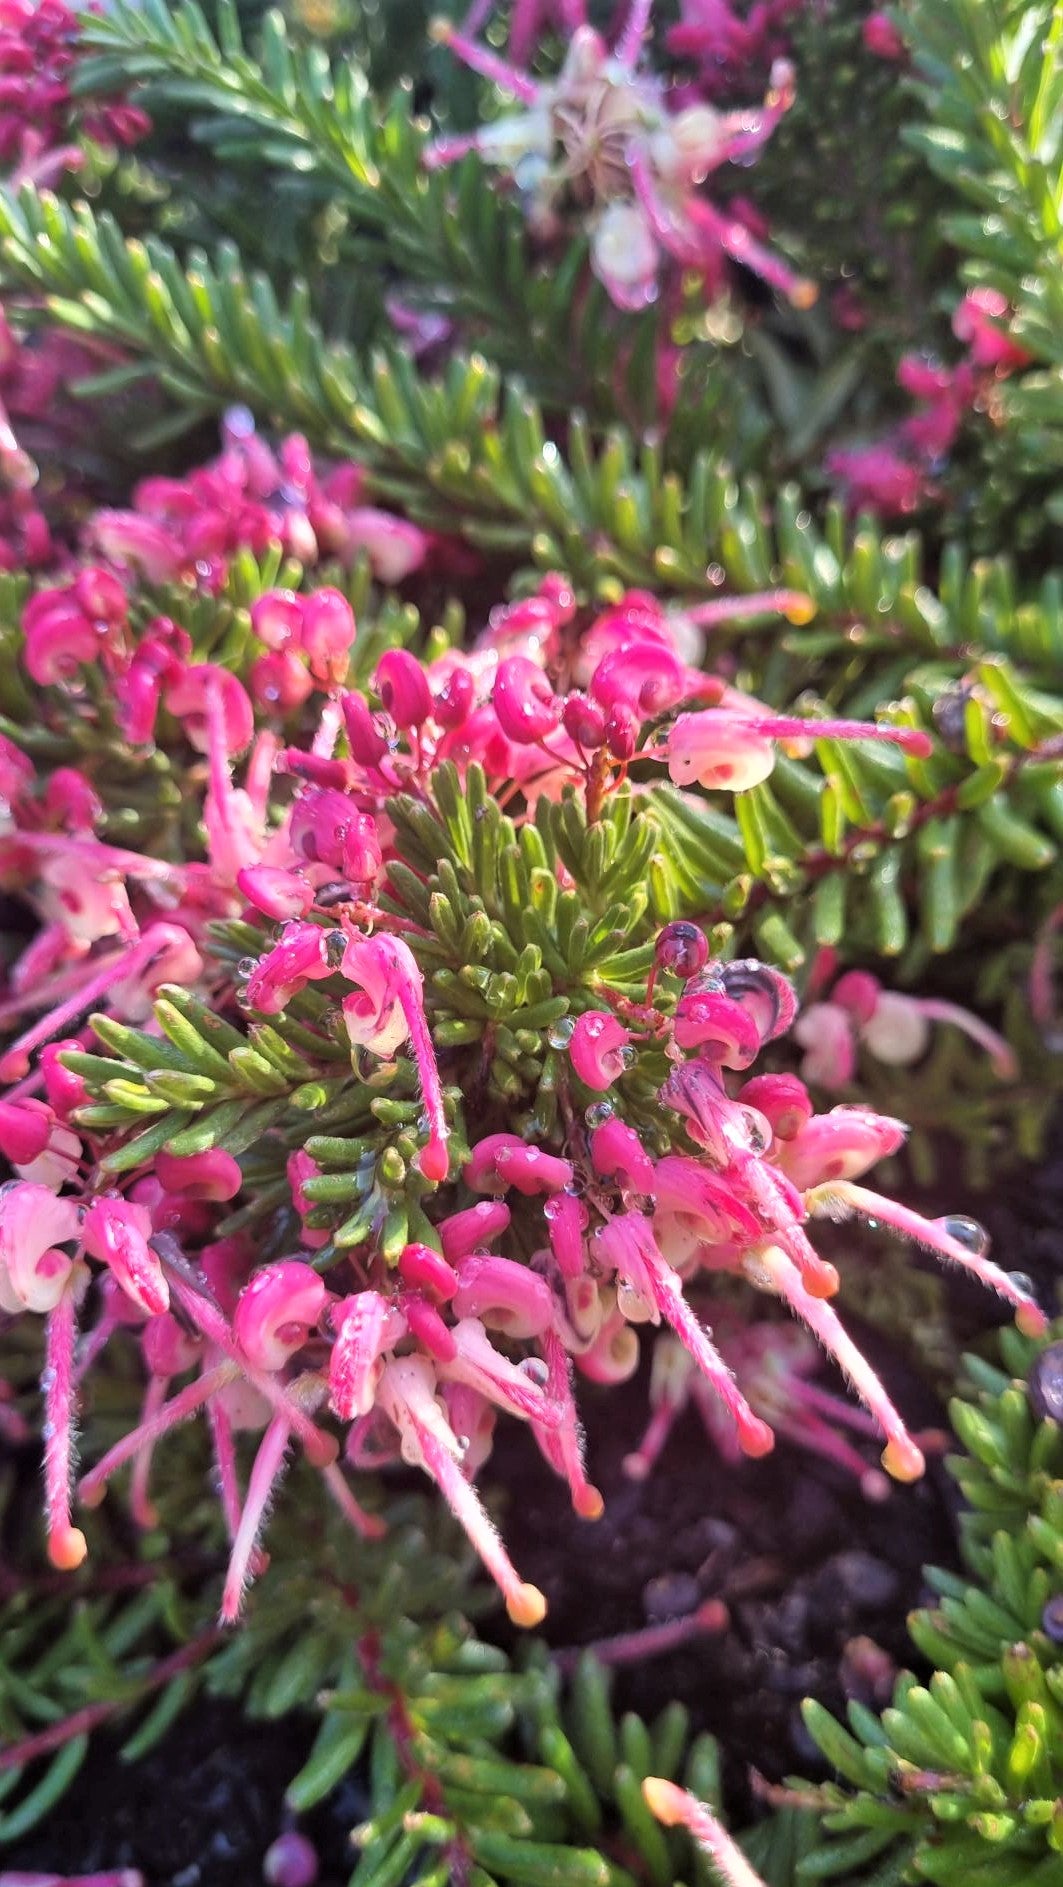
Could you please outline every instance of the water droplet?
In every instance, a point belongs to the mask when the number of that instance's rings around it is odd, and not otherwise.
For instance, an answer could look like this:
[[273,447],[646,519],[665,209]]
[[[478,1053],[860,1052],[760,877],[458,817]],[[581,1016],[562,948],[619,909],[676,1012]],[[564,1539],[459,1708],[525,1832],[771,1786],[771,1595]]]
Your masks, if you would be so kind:
[[589,1127],[594,1128],[602,1125],[614,1117],[614,1108],[607,1100],[590,1105],[585,1111],[585,1121]]
[[519,1372],[537,1387],[546,1389],[549,1378],[549,1370],[543,1359],[536,1357],[527,1357],[522,1359],[518,1365]]
[[1008,1274],[1010,1281],[1017,1290],[1031,1297],[1035,1294],[1035,1288],[1033,1280],[1028,1274],[1015,1269]]
[[43,1393],[46,1393],[55,1386],[56,1378],[56,1373],[53,1367],[47,1367],[41,1371],[40,1382],[40,1387]]
[[575,1020],[570,1016],[562,1016],[549,1029],[547,1039],[550,1046],[559,1050],[565,1048],[570,1041],[575,1028]]
[[976,1221],[963,1215],[950,1215],[936,1221],[941,1231],[948,1237],[973,1255],[980,1257],[986,1256],[990,1248],[990,1238],[985,1228]]
[[616,1051],[616,1058],[625,1070],[634,1066],[637,1060],[637,1049],[631,1045],[624,1045]]
[[236,967],[237,975],[245,979],[251,977],[258,968],[258,958],[251,956],[246,956],[239,960]]
[[1028,1376],[1029,1393],[1032,1406],[1039,1419],[1047,1419],[1063,1423],[1063,1342],[1057,1342],[1045,1349],[1036,1360]]
[[1054,1643],[1063,1643],[1063,1595],[1058,1595],[1048,1601],[1042,1613],[1041,1628]]
[[741,1107],[740,1111],[745,1132],[745,1142],[749,1151],[758,1156],[766,1152],[772,1144],[773,1136],[771,1128],[765,1116],[757,1110],[750,1107]]

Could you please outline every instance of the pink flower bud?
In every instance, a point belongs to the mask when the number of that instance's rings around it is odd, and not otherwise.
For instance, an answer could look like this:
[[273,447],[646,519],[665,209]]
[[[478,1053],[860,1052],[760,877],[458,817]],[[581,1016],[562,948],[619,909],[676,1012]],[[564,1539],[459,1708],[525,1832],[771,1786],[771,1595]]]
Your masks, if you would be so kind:
[[704,990],[689,990],[680,999],[676,1009],[675,1040],[682,1049],[698,1048],[707,1057],[729,1068],[740,1070],[750,1066],[761,1046],[761,1034],[753,1017],[738,1003],[720,991]]
[[61,767],[56,769],[49,780],[43,800],[46,817],[50,825],[60,826],[67,831],[91,833],[103,815],[103,805],[89,781],[76,768]]
[[60,1057],[64,1052],[82,1050],[82,1043],[73,1037],[46,1044],[40,1053],[40,1064],[48,1101],[58,1118],[67,1121],[73,1111],[87,1101],[87,1089],[83,1078],[63,1066]]
[[362,767],[376,767],[388,752],[388,741],[363,694],[349,691],[341,697],[344,719],[352,759]]
[[513,655],[500,662],[492,692],[492,702],[499,724],[507,738],[520,745],[541,741],[556,729],[561,715],[561,702],[541,668],[525,656]]
[[267,592],[255,601],[250,610],[252,629],[259,640],[272,651],[282,651],[300,646],[305,604],[303,599],[290,590],[274,590]]
[[709,950],[708,941],[700,927],[688,921],[674,921],[663,928],[656,939],[654,951],[655,964],[659,970],[666,971],[686,981],[703,970],[708,959]]
[[189,1198],[223,1202],[233,1199],[241,1189],[243,1178],[238,1162],[231,1154],[218,1147],[195,1155],[177,1156],[162,1151],[155,1156],[154,1170],[164,1190],[169,1193],[182,1194]]
[[462,1173],[466,1182],[473,1191],[505,1191],[513,1188],[528,1196],[540,1193],[556,1193],[571,1185],[573,1176],[572,1163],[546,1153],[538,1147],[528,1146],[517,1136],[503,1133],[486,1137],[477,1143]]
[[625,1071],[631,1058],[628,1052],[632,1038],[630,1032],[610,1012],[593,1010],[584,1013],[577,1020],[568,1044],[568,1052],[577,1076],[588,1087],[597,1092],[605,1092]]
[[293,850],[309,862],[322,863],[343,874],[352,884],[363,886],[374,882],[381,868],[383,856],[375,821],[371,815],[360,812],[351,797],[334,789],[309,786],[303,789],[293,807],[289,823],[289,834]]
[[51,1110],[42,1106],[39,1102],[28,1101],[0,1102],[0,1153],[13,1166],[25,1166],[38,1158],[49,1143],[53,1124]]
[[581,692],[575,691],[567,696],[563,704],[561,720],[565,731],[578,746],[594,752],[604,744],[606,717],[601,707]]
[[243,1352],[254,1369],[272,1373],[282,1370],[294,1354],[302,1348],[323,1314],[329,1296],[322,1278],[308,1265],[298,1260],[284,1260],[267,1265],[255,1273],[240,1294],[233,1316],[233,1332]]
[[330,686],[337,686],[346,674],[350,652],[355,640],[356,628],[354,614],[347,599],[336,588],[324,587],[303,599],[303,612],[301,644],[309,662],[311,674],[318,680]]
[[317,1850],[308,1838],[295,1830],[289,1830],[279,1836],[267,1850],[263,1860],[263,1877],[268,1887],[313,1887],[318,1878],[319,1864]]
[[453,1307],[456,1318],[475,1317],[489,1329],[497,1329],[516,1339],[525,1339],[540,1335],[555,1324],[556,1312],[553,1296],[546,1282],[526,1266],[505,1258],[475,1254],[462,1261]]
[[626,763],[633,757],[637,749],[641,721],[639,715],[625,703],[618,701],[610,710],[605,723],[605,743],[608,750],[615,759]]
[[774,767],[775,753],[771,740],[755,732],[741,716],[727,711],[710,709],[699,712],[680,715],[670,731],[667,742],[669,776],[674,783],[685,786],[696,782],[708,788],[725,788],[736,792],[747,790],[767,779]]
[[870,1021],[875,1012],[881,992],[881,985],[878,979],[869,973],[860,971],[849,971],[838,980],[831,994],[831,1001],[849,1012],[860,1026]]
[[73,1259],[57,1247],[78,1238],[78,1212],[75,1200],[56,1197],[47,1187],[26,1181],[13,1181],[0,1188],[0,1309],[13,1314],[25,1309],[39,1314],[52,1311],[63,1295],[73,1266]]
[[85,1247],[90,1254],[106,1264],[126,1295],[151,1317],[166,1310],[170,1300],[169,1288],[159,1260],[146,1242],[152,1231],[150,1215],[145,1209],[120,1197],[98,1197],[90,1204],[82,1222],[81,1233]]
[[419,1347],[440,1363],[452,1363],[457,1355],[457,1347],[454,1335],[436,1308],[424,1298],[410,1292],[402,1299],[402,1309],[410,1335]]
[[432,698],[423,667],[412,654],[402,649],[391,649],[382,657],[376,671],[375,686],[385,710],[400,729],[419,727],[432,716]]
[[741,1104],[755,1109],[767,1120],[777,1140],[792,1140],[813,1114],[812,1102],[804,1083],[795,1076],[782,1073],[754,1077],[740,1089],[737,1098]]
[[850,1012],[831,1001],[812,1004],[803,1010],[794,1027],[793,1033],[795,1042],[806,1050],[801,1063],[801,1079],[829,1090],[843,1088],[853,1079],[856,1063],[856,1048],[853,1018]]
[[[452,1299],[458,1287],[458,1276],[447,1258],[429,1246],[419,1243],[405,1245],[398,1262],[398,1271],[403,1280],[411,1289],[433,1295],[445,1302]],[[472,1212],[459,1216],[472,1217]]]
[[590,1138],[591,1159],[596,1173],[607,1179],[615,1179],[626,1190],[642,1194],[652,1194],[654,1187],[654,1166],[636,1131],[615,1116],[592,1130]]
[[904,40],[893,20],[885,12],[874,12],[866,18],[862,27],[862,40],[866,49],[877,57],[896,62],[904,59],[906,50]]
[[313,679],[294,649],[287,648],[271,652],[255,662],[249,673],[248,684],[253,701],[264,709],[284,714],[290,714],[303,705],[313,691]]
[[235,880],[241,892],[255,908],[275,921],[293,920],[302,917],[313,905],[315,898],[314,889],[301,873],[268,866],[241,867]]
[[92,543],[109,559],[140,572],[153,584],[169,583],[179,576],[185,560],[180,542],[172,532],[158,523],[133,511],[103,509],[94,514],[91,526]]
[[463,726],[474,706],[476,694],[476,683],[472,672],[467,668],[455,665],[435,693],[433,705],[433,716],[439,726],[449,730],[457,729]]
[[446,1259],[453,1264],[489,1243],[495,1237],[508,1228],[511,1221],[510,1208],[501,1200],[488,1200],[443,1219],[437,1227]]

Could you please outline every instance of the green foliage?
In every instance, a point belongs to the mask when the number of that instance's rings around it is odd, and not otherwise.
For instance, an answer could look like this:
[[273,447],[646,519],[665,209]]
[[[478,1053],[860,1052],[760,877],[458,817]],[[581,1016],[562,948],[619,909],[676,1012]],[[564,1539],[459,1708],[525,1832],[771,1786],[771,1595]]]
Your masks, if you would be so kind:
[[861,1705],[851,1704],[847,1731],[814,1702],[805,1706],[806,1724],[843,1783],[818,1792],[829,1837],[797,1869],[799,1882],[858,1878],[865,1883],[923,1879],[941,1887],[1056,1887],[1063,1878],[1063,1662],[1058,1625],[1049,1629],[1048,1602],[1058,1615],[1063,1576],[1063,1432],[1057,1419],[1040,1419],[1031,1394],[1038,1356],[1061,1357],[1058,1326],[1053,1350],[1007,1331],[1001,1339],[1005,1370],[968,1358],[969,1391],[951,1406],[953,1424],[965,1451],[948,1464],[968,1506],[963,1521],[964,1574],[931,1574],[938,1602],[909,1621],[913,1642],[935,1670],[926,1685],[906,1673],[898,1682],[892,1705],[879,1719]]

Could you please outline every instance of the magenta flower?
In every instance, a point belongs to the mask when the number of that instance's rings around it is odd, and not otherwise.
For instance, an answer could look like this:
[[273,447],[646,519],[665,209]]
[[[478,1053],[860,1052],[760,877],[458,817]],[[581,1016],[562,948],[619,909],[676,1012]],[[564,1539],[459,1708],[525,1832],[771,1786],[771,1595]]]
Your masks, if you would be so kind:
[[16,1314],[25,1309],[42,1315],[54,1310],[66,1290],[75,1262],[61,1247],[79,1237],[79,1216],[75,1200],[60,1198],[43,1186],[32,1182],[14,1181],[0,1188],[0,1309]]
[[331,1405],[340,1419],[348,1421],[368,1415],[374,1406],[386,1356],[407,1333],[407,1322],[400,1310],[377,1292],[364,1291],[333,1304],[331,1320],[335,1335],[329,1362],[329,1390]]
[[144,1208],[117,1197],[97,1197],[88,1207],[81,1225],[81,1234],[86,1250],[106,1265],[130,1300],[151,1317],[169,1309],[169,1290],[160,1262],[147,1242],[152,1230],[150,1215]]
[[422,974],[411,951],[401,939],[384,933],[370,939],[348,930],[340,975],[359,992],[343,999],[343,1013],[351,1042],[389,1060],[408,1038],[418,1070],[429,1127],[429,1140],[418,1157],[424,1176],[438,1183],[446,1178],[449,1165],[448,1136],[437,1064],[424,1010]]
[[611,1013],[600,1011],[586,1011],[578,1018],[568,1044],[568,1052],[577,1076],[587,1087],[599,1092],[606,1092],[628,1067],[633,1052],[630,1048],[633,1036]]
[[472,1189],[478,1191],[514,1189],[526,1195],[558,1193],[572,1184],[573,1170],[570,1162],[547,1153],[538,1147],[527,1145],[514,1134],[494,1134],[477,1142],[463,1171],[465,1182]]
[[284,926],[280,941],[259,960],[247,980],[246,997],[248,1007],[262,1014],[281,1014],[292,997],[310,981],[322,980],[335,972],[328,954],[328,933],[317,924],[292,922]]
[[297,1260],[285,1260],[264,1266],[254,1274],[240,1294],[233,1317],[233,1332],[237,1343],[255,1369],[272,1373],[282,1370],[304,1343],[321,1318],[329,1297],[323,1279],[309,1265]]
[[496,716],[506,738],[522,745],[542,741],[557,728],[561,715],[561,702],[541,668],[526,656],[514,655],[506,658],[499,665],[491,697]]
[[933,749],[929,738],[917,729],[843,721],[803,721],[789,717],[749,715],[721,708],[680,715],[672,727],[667,742],[668,772],[675,784],[688,785],[695,781],[707,787],[723,787],[738,793],[765,781],[774,768],[774,742],[825,739],[882,741],[899,746],[906,753],[926,758]]

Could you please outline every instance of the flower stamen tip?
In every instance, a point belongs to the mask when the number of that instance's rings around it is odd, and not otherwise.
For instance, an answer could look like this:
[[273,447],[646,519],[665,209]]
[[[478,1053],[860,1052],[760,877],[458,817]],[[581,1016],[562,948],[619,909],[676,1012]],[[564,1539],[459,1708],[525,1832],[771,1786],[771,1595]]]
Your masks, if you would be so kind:
[[88,1547],[84,1534],[78,1528],[66,1527],[52,1533],[48,1543],[48,1556],[51,1563],[57,1570],[67,1572],[76,1570],[87,1557]]
[[532,1629],[541,1624],[546,1616],[547,1602],[542,1592],[532,1583],[522,1582],[506,1597],[506,1610],[512,1622],[521,1628]]
[[925,1457],[913,1441],[893,1438],[887,1444],[881,1456],[882,1464],[886,1471],[893,1479],[906,1483],[911,1483],[921,1478],[925,1471]]

